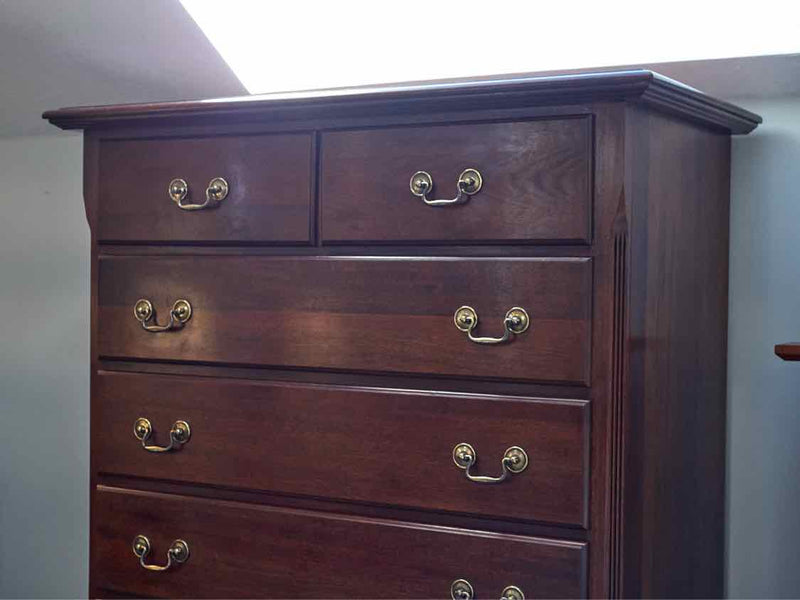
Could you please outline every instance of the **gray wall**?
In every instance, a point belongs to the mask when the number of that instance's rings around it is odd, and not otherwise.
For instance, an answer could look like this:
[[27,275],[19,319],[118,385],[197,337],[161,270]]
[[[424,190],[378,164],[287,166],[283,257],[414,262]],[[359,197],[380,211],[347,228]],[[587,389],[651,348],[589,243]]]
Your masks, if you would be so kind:
[[800,363],[786,363],[773,355],[774,343],[800,340],[800,97],[765,101],[740,100],[736,102],[762,115],[765,123],[750,136],[735,138],[733,145],[729,326],[729,465],[728,592],[731,597],[800,597],[800,563],[797,546],[800,535]]
[[[83,597],[86,592],[88,547],[88,386],[89,236],[81,199],[81,138],[65,136],[0,139],[0,356],[0,419],[3,445],[0,456],[0,597]],[[731,597],[800,597],[800,572],[796,556],[796,540],[800,539],[800,397],[800,364],[784,363],[772,355],[773,343],[800,339],[800,180],[800,98],[739,103],[763,115],[766,123],[755,134],[734,140],[731,233],[728,592]]]
[[0,444],[0,597],[82,597],[87,593],[88,527],[89,252],[91,243],[82,205],[82,142],[79,136],[0,138]]

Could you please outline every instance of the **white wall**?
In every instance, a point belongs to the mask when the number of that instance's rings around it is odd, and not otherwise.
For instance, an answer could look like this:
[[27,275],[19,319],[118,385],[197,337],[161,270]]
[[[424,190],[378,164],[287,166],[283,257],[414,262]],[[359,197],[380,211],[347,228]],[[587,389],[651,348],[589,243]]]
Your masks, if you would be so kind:
[[800,340],[800,97],[763,101],[738,100],[734,102],[762,115],[765,123],[750,136],[734,138],[733,148],[729,328],[729,464],[728,593],[730,597],[800,597],[800,564],[798,546],[800,539],[800,363],[786,363],[773,355],[774,343]]
[[79,136],[0,138],[0,533],[0,597],[84,597],[87,592],[88,532],[89,334],[89,235],[82,204],[82,142]]
[[[89,231],[84,218],[81,187],[81,140],[77,136],[0,138],[0,394],[0,597],[83,597],[87,590],[88,528]],[[773,343],[800,338],[800,98],[738,103],[763,115],[766,123],[753,134],[734,140],[732,192],[729,384],[729,511],[728,592],[731,597],[800,597],[800,573],[796,548],[800,531],[800,364],[784,363],[772,355]]]

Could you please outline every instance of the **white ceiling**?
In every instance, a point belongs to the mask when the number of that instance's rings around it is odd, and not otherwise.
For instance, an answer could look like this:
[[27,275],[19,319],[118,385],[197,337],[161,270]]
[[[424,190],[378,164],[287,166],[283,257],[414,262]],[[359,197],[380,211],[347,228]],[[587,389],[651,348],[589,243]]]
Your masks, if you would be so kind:
[[[220,97],[246,94],[246,90],[184,9],[178,0],[0,0],[0,136],[56,133],[56,129],[40,118],[42,111],[66,106],[91,105]],[[800,55],[778,56],[640,65],[660,72],[722,99],[787,95],[800,95]],[[269,70],[272,59],[265,59],[263,68]],[[264,34],[269,35],[269,27],[264,26]]]
[[40,118],[43,111],[65,106],[205,98],[246,94],[245,89],[177,0],[0,0],[0,136],[53,133],[57,130]]

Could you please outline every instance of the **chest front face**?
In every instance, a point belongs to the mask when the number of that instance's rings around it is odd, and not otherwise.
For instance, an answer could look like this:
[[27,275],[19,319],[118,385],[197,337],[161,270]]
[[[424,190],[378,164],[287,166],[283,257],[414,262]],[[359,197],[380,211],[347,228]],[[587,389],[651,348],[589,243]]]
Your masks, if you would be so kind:
[[[491,88],[482,102],[398,104],[395,110],[308,109],[285,119],[227,109],[212,117],[131,118],[86,131],[84,196],[93,239],[91,594],[185,597],[502,598],[608,596],[646,589],[630,572],[642,572],[624,536],[642,526],[640,505],[625,480],[631,438],[629,362],[637,349],[629,334],[630,302],[641,296],[629,268],[642,206],[629,196],[637,185],[649,190],[651,176],[631,152],[646,125],[625,102],[593,101],[566,92],[545,103],[490,102]],[[722,256],[701,258],[717,268]],[[712,169],[728,169],[711,155]]]

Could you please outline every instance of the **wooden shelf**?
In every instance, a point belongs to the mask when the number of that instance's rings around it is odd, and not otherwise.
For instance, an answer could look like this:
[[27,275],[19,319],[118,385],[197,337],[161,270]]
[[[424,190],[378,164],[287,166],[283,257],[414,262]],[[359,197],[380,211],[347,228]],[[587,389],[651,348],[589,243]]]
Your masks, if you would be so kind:
[[784,344],[779,344],[775,346],[775,354],[781,358],[788,361],[800,361],[800,343],[788,343]]

